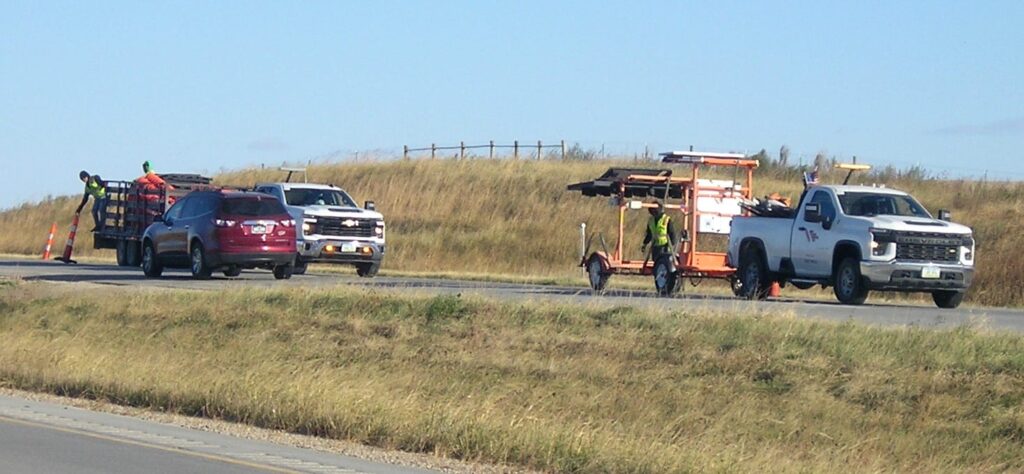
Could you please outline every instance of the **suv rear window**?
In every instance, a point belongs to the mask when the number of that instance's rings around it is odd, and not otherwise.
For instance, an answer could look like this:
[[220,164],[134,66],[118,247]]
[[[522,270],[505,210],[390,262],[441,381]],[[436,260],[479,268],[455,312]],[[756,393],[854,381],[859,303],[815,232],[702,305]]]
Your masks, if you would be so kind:
[[279,215],[286,214],[284,207],[277,199],[270,197],[259,198],[255,197],[251,198],[231,198],[223,200],[221,206],[221,212],[226,215],[247,216],[253,217]]

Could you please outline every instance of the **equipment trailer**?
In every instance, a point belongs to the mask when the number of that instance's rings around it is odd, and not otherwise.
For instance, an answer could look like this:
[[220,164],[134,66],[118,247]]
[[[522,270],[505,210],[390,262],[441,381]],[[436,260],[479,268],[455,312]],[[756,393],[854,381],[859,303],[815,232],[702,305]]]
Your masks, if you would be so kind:
[[[672,169],[611,168],[595,180],[568,185],[568,191],[578,191],[585,197],[608,196],[618,211],[617,238],[614,247],[609,250],[602,234],[587,234],[585,224],[581,225],[581,245],[580,266],[586,269],[591,287],[596,293],[604,290],[611,275],[653,275],[656,289],[660,295],[667,296],[678,292],[683,278],[700,279],[705,278],[734,279],[735,270],[727,265],[725,252],[708,251],[698,247],[702,234],[729,235],[732,217],[745,214],[739,204],[752,197],[753,171],[760,163],[741,154],[712,153],[678,151],[661,154],[663,163],[690,165],[684,176],[675,176]],[[682,223],[682,229],[676,246],[671,253],[651,262],[649,256],[643,260],[626,259],[623,251],[626,211],[650,208],[657,205],[635,199],[648,197],[660,200],[666,212],[676,211]],[[701,168],[732,169],[733,180],[701,179]],[[738,184],[736,180],[742,171],[745,184]],[[601,248],[592,252],[595,236]],[[669,199],[678,200],[674,205]]]

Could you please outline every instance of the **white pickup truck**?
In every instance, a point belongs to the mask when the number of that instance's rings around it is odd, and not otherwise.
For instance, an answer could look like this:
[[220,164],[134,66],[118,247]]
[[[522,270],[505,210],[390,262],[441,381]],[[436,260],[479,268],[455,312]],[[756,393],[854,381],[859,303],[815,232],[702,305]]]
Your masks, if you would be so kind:
[[304,274],[309,263],[316,262],[346,264],[355,266],[358,276],[373,277],[379,271],[385,251],[385,224],[383,215],[376,211],[373,201],[367,201],[361,209],[349,194],[339,187],[320,184],[284,182],[258,184],[254,190],[275,196],[280,200],[297,223],[301,223],[301,232],[297,232],[297,252],[294,274]]
[[937,307],[956,308],[973,280],[975,255],[975,242],[969,227],[948,221],[948,212],[940,211],[941,220],[933,218],[923,206],[907,193],[885,188],[858,186],[819,185],[809,188],[804,195],[794,217],[738,217],[733,219],[727,256],[728,264],[737,269],[736,294],[751,299],[765,298],[773,282],[790,283],[799,289],[808,289],[816,285],[832,286],[837,299],[843,304],[862,304],[871,290],[931,293]]

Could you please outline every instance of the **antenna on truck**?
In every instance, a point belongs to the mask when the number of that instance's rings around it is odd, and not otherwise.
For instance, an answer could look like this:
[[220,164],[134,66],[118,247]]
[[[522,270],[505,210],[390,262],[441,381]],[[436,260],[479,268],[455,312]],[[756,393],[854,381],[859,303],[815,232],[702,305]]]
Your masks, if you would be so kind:
[[302,173],[304,183],[308,183],[308,177],[307,173],[306,168],[294,168],[282,167],[278,170],[288,172],[285,182],[290,182],[292,176],[296,173]]

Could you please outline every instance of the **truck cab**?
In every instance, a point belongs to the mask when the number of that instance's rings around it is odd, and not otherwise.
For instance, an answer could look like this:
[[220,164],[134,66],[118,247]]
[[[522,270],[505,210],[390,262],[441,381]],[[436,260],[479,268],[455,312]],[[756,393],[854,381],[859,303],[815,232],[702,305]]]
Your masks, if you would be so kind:
[[351,196],[339,186],[307,183],[283,182],[257,184],[255,191],[268,194],[278,197],[298,224],[296,265],[294,273],[303,274],[309,263],[316,262],[353,265],[361,277],[374,277],[378,272],[385,253],[385,225],[383,215],[376,211],[373,201],[368,201],[360,208]]
[[838,300],[845,304],[862,304],[871,290],[931,293],[937,306],[947,308],[958,307],[974,276],[975,243],[969,227],[933,217],[918,201],[905,192],[879,187],[839,185],[815,185],[807,189],[793,217],[740,217],[733,220],[727,256],[729,264],[737,269],[738,295],[750,298],[763,298],[772,282],[789,283],[804,290],[816,285],[832,286]]

